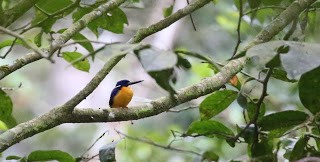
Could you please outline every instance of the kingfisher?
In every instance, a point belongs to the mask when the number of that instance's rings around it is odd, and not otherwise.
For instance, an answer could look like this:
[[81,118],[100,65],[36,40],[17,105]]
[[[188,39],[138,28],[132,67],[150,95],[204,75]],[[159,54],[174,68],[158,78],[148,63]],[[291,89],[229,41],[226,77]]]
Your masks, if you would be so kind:
[[133,92],[131,88],[128,86],[131,85],[136,84],[142,82],[143,80],[132,82],[131,82],[128,80],[121,80],[119,81],[118,81],[115,87],[112,91],[110,97],[109,104],[111,108],[127,108],[127,106],[131,100],[133,96]]

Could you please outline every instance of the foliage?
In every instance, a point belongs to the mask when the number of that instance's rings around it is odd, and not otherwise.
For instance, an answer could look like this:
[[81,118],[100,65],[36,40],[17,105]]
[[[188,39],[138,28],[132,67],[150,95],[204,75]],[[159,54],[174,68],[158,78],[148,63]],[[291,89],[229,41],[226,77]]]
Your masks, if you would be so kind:
[[[131,41],[147,32],[147,36],[160,31],[155,24],[148,28],[140,24],[137,34],[127,42],[108,43],[100,41],[105,31],[114,35],[128,36],[126,29],[135,21],[139,22],[143,18],[136,17],[132,20],[126,7],[139,11],[144,10],[134,6],[142,3],[149,7],[148,2],[133,0],[122,6],[120,1],[110,4],[113,0],[99,0],[90,2],[81,0],[41,0],[26,2],[3,0],[0,4],[0,25],[1,29],[0,48],[1,59],[8,61],[7,55],[13,55],[12,47],[19,45],[29,51],[35,51],[38,55],[45,54],[39,58],[51,61],[61,60],[78,70],[89,73],[91,66],[96,63],[95,55],[107,55],[112,70],[113,59],[119,61],[126,55],[133,54],[147,74],[157,85],[168,93],[172,102],[178,102],[179,97],[193,98],[193,92],[184,96],[176,97],[178,87],[212,75],[220,77],[220,71],[225,62],[244,56],[250,61],[246,69],[223,82],[209,84],[222,84],[219,90],[198,86],[198,90],[212,93],[195,103],[200,109],[178,119],[166,118],[149,123],[158,126],[166,122],[179,125],[172,130],[165,128],[166,134],[162,136],[158,130],[149,132],[142,128],[128,131],[138,137],[148,136],[150,140],[135,139],[143,144],[128,142],[127,151],[123,141],[107,144],[99,150],[100,161],[114,161],[119,158],[115,152],[118,146],[125,157],[120,158],[134,160],[154,161],[179,157],[186,161],[250,160],[255,161],[278,161],[286,159],[290,161],[300,160],[308,156],[313,157],[320,157],[320,114],[320,62],[319,27],[319,1],[309,6],[285,28],[266,42],[263,36],[258,37],[247,47],[241,44],[233,45],[230,41],[239,42],[250,41],[261,30],[281,27],[275,26],[283,22],[277,21],[278,16],[293,4],[293,0],[252,0],[214,1],[214,14],[208,9],[193,15],[201,31],[195,34],[190,31],[181,31],[172,49],[161,49],[155,45]],[[6,87],[10,81],[1,82],[0,93],[0,131],[5,133],[17,125],[17,118],[13,112],[20,101],[12,94],[20,93],[13,88]],[[84,160],[84,156],[76,158],[69,153],[59,150],[35,150],[25,156],[9,155],[6,160],[31,161],[57,161],[64,162]],[[162,29],[173,23],[178,14],[192,14],[187,10],[174,12],[175,1],[161,7],[163,20],[159,22]],[[37,60],[26,55],[9,65],[0,65],[0,74],[4,77],[22,67]],[[224,49],[211,50],[210,53],[223,53],[208,55],[203,54],[206,48],[212,48],[215,37],[206,35],[212,25],[222,32],[223,37],[218,37],[217,42],[227,40]],[[158,154],[159,150],[153,150],[155,147],[185,153],[189,155]],[[229,157],[225,148],[232,152],[240,152],[238,157]],[[23,21],[17,18],[22,16],[27,17],[31,14],[34,16]],[[61,24],[65,21],[72,24],[70,29]],[[52,121],[46,121],[44,125],[52,129]],[[205,148],[196,144],[197,140],[207,144]],[[102,13],[103,7],[116,4],[108,10]],[[27,133],[26,137],[14,137],[22,140],[33,135]],[[2,37],[3,32],[15,38]],[[282,101],[278,93],[288,97]],[[26,26],[20,27],[21,22],[28,21]],[[171,144],[179,138],[181,142],[175,145]],[[199,149],[190,151],[181,148],[197,148]],[[85,27],[90,32],[79,32]],[[209,20],[214,21],[215,25],[208,24]],[[228,55],[233,49],[235,56]],[[154,115],[161,112],[155,109]],[[42,127],[33,129],[47,130]],[[146,154],[140,157],[140,151]],[[213,148],[215,143],[220,148]],[[283,156],[277,153],[286,152]],[[239,112],[234,116],[235,109]],[[103,44],[99,48],[96,44]],[[290,91],[284,87],[291,87]],[[135,118],[124,119],[120,120],[130,120]],[[149,142],[158,140],[162,142]],[[81,47],[86,51],[76,48]],[[150,8],[152,12],[157,10]],[[87,97],[78,95],[84,99]],[[157,105],[163,107],[169,105]]]

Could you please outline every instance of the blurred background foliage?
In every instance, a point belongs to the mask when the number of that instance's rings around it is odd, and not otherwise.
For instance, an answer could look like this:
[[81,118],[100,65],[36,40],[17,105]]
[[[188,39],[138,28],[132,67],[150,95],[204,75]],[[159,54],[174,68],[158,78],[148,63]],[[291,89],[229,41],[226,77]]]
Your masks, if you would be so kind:
[[[210,151],[218,155],[221,161],[240,160],[248,160],[247,143],[240,143],[232,148],[223,138],[191,137],[181,138],[174,136],[173,130],[182,133],[186,132],[190,123],[199,119],[199,111],[197,108],[183,111],[178,113],[166,112],[159,115],[131,122],[76,124],[65,124],[25,140],[11,147],[1,155],[2,161],[9,155],[25,156],[35,150],[62,150],[75,157],[81,156],[86,150],[103,132],[108,131],[84,157],[90,157],[98,153],[100,148],[104,145],[122,138],[115,130],[118,130],[132,137],[147,139],[155,143],[166,146],[173,140],[172,147],[190,150],[200,153]],[[17,123],[22,123],[47,112],[52,108],[65,102],[80,90],[95,74],[104,63],[105,59],[111,57],[103,51],[97,54],[98,60],[87,59],[90,64],[90,69],[88,73],[76,69],[70,66],[67,59],[54,58],[56,62],[52,64],[46,60],[37,61],[1,80],[0,87],[13,87],[16,89],[4,91],[11,97],[13,105],[12,116]],[[171,26],[147,38],[143,42],[150,44],[164,51],[178,49],[196,52],[210,59],[224,64],[231,57],[238,39],[236,30],[239,16],[239,0],[217,0],[196,11],[192,15],[196,28],[195,32],[188,16]],[[105,27],[98,28],[94,23],[80,33],[88,39],[112,43],[128,41],[140,27],[145,27],[162,19],[170,14],[170,6],[174,12],[187,5],[185,1],[179,0],[166,0],[160,1],[136,0],[125,3],[120,9],[121,20],[104,19]],[[127,55],[112,71],[97,89],[77,107],[107,108],[109,95],[117,80],[126,79],[133,80],[146,80],[141,84],[133,87],[135,95],[130,105],[137,105],[167,94],[145,70],[135,55]],[[243,14],[240,31],[242,41],[240,48],[244,45],[283,11],[294,0],[242,0]],[[116,148],[116,156],[118,161],[168,161],[172,162],[181,161],[200,161],[201,157],[191,153],[177,152],[156,147],[152,145],[129,139],[123,139]],[[304,110],[298,95],[297,82],[285,82],[272,78],[269,83],[268,96],[265,101],[266,114],[279,111],[290,110]],[[67,28],[90,9],[77,10],[70,10],[63,16],[40,25],[44,30],[37,28],[24,32],[24,36],[43,47],[49,45],[50,34],[54,37],[59,30]],[[170,84],[175,90],[191,85],[200,81],[204,78],[212,76],[215,72],[202,60],[189,56],[183,55],[192,65],[190,69],[186,69],[174,67],[173,77],[177,77],[174,85],[170,80]],[[309,12],[301,14],[297,21],[298,25],[289,40],[312,42],[318,43],[320,38],[319,25],[320,21],[318,8],[320,3],[318,0],[314,6],[309,8]],[[236,132],[238,126],[246,125],[242,113],[243,109],[234,101],[228,108],[214,118]],[[31,21],[36,22],[41,20],[46,16],[35,7],[23,14],[21,18],[10,26],[10,29],[17,29]],[[4,59],[0,59],[1,65],[9,63],[26,54],[25,48],[15,45],[11,53]],[[252,98],[258,98],[261,92],[261,85],[255,81],[246,84],[243,90],[249,93]],[[90,52],[90,44],[64,47],[64,51],[76,51],[83,54]],[[206,98],[202,97],[179,106],[175,109],[197,106]],[[2,0],[2,9],[8,9],[21,1]],[[281,41],[291,28],[290,24],[273,39]],[[98,5],[103,1],[80,0],[80,6],[86,7],[92,4]],[[247,67],[244,71],[254,76],[258,76],[259,71],[253,67]],[[61,1],[49,4],[67,6],[77,1]],[[4,45],[0,51],[0,55],[4,55],[9,46]],[[11,125],[0,123],[0,128],[4,131]],[[118,22],[115,28],[107,26],[108,22]],[[238,75],[239,80],[242,84],[246,78],[242,75]],[[1,34],[0,41],[9,40],[7,36]],[[38,5],[49,3],[45,0],[41,0]],[[43,34],[40,40],[35,38],[39,33]],[[100,45],[92,43],[95,50]],[[284,154],[286,149],[282,149],[278,154]],[[226,88],[236,90],[230,84]],[[97,161],[97,157],[91,161]],[[284,157],[278,160],[283,161]],[[21,87],[17,88],[21,82]]]

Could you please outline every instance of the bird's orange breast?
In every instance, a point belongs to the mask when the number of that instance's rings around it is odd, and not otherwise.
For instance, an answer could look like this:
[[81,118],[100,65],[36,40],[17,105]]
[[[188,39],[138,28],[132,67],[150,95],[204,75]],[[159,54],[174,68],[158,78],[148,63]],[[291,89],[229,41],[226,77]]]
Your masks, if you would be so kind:
[[121,87],[121,88],[115,97],[114,97],[112,106],[110,106],[114,108],[121,107],[125,107],[125,109],[131,100],[133,96],[133,90],[132,92],[131,88],[127,87]]

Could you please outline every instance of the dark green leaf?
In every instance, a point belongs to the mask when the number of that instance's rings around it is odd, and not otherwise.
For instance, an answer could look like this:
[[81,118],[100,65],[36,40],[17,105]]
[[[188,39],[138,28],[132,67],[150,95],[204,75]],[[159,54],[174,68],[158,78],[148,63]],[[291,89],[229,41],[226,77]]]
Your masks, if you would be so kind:
[[[290,79],[287,77],[287,72],[280,68],[273,68],[272,74],[272,78],[273,77],[280,80],[287,82],[295,82],[298,80]],[[268,70],[269,69],[266,69],[262,70],[262,72],[266,73]]]
[[163,8],[163,16],[166,17],[170,16],[172,14],[173,10],[173,5],[172,5],[167,8]]
[[116,160],[116,158],[115,149],[117,145],[121,140],[120,141],[116,141],[106,145],[99,149],[99,158],[101,162],[115,162]]
[[289,160],[291,161],[295,161],[300,159],[306,156],[306,152],[307,153],[305,149],[307,145],[309,138],[305,136],[303,137],[302,137],[298,140],[290,154],[290,156]]
[[207,120],[218,114],[227,108],[237,97],[237,93],[236,91],[228,90],[224,90],[220,91],[217,91],[213,93],[202,101],[200,105],[200,114],[201,120]]
[[172,95],[176,93],[174,89],[171,85],[170,82],[170,78],[172,77],[174,70],[173,72],[173,68],[169,68],[171,69],[167,69],[159,71],[154,71],[148,72],[151,77],[154,78],[158,85],[167,91]]
[[1,120],[6,123],[6,120],[10,117],[12,112],[13,106],[11,99],[1,88],[0,90],[0,120]]
[[242,137],[245,141],[246,143],[251,144],[252,144],[252,143],[254,140],[255,132],[254,127],[248,127],[247,129],[243,130],[245,126],[244,126],[240,128],[237,124],[237,131],[238,133],[242,131],[244,132],[239,136]]
[[[257,109],[257,105],[255,103],[251,102],[250,101],[247,105],[247,111],[249,120],[252,120],[254,117],[256,113]],[[264,115],[266,111],[265,105],[263,102],[260,108],[259,117],[258,115],[258,120],[262,118]]]
[[[80,33],[76,33],[76,35],[75,33],[71,39],[75,40],[73,41],[78,41],[81,46],[87,50],[87,51],[92,52],[94,51],[94,49],[91,43],[85,36]],[[67,29],[62,29],[58,31],[58,33],[62,33]]]
[[160,86],[171,94],[171,95],[176,93],[173,87],[171,86],[170,81],[174,81],[175,77],[174,76],[174,69],[173,69],[176,65],[178,60],[176,54],[170,51],[166,51],[159,49],[155,47],[151,47],[153,48],[149,48],[138,51],[136,51],[136,53],[139,57],[140,61],[142,64],[144,68],[149,74],[149,75],[155,79],[159,86]]
[[65,152],[58,150],[36,150],[38,151],[34,151],[28,155],[28,161],[45,161],[56,160],[60,162],[75,162],[75,159],[69,154]]
[[215,136],[219,138],[228,138],[234,136],[234,133],[227,127],[220,123],[221,122],[210,120],[206,120],[208,121],[196,121],[190,124],[186,134],[189,135],[200,135],[209,137],[213,137]]
[[8,157],[7,155],[6,160],[17,160],[21,159],[21,157],[13,155],[9,156]]
[[178,54],[177,55],[178,60],[177,63],[177,67],[181,67],[186,69],[190,69],[192,65],[191,64],[187,59],[182,56]]
[[248,0],[249,5],[251,9],[255,9],[255,8],[259,7],[259,6],[261,2],[261,0]]
[[52,27],[56,21],[58,19],[54,18],[48,18],[44,13],[37,9],[36,9],[35,13],[35,17],[34,18],[31,22],[32,25],[35,26],[41,27],[42,29],[45,33],[49,33],[50,32]]
[[[104,14],[98,18],[88,24],[89,29],[98,36],[98,28],[100,28],[116,33],[123,33],[124,24],[128,24],[128,21],[125,13],[119,8],[116,8]],[[72,16],[74,21],[75,21],[79,20],[82,16],[90,12],[96,7],[99,7],[95,5],[92,6],[83,8],[78,7],[77,11]]]
[[305,122],[308,118],[309,117],[306,113],[299,111],[287,110],[289,111],[284,111],[267,115],[268,116],[265,116],[258,121],[258,125],[260,126],[262,131],[270,131],[270,135],[276,137],[280,137],[284,133],[294,127]]
[[211,150],[209,151],[205,151],[202,155],[202,160],[200,161],[206,161],[204,160],[211,161],[218,161],[219,160],[219,156],[213,151]]
[[[70,63],[71,63],[76,60],[84,56],[80,53],[76,52],[63,52],[62,55],[65,60]],[[83,60],[80,60],[79,62],[72,64],[72,66],[79,70],[87,72],[89,72],[90,66],[88,59],[87,58]]]
[[299,81],[299,96],[302,103],[308,110],[314,114],[318,113],[320,110],[320,66],[302,75]]
[[248,145],[249,149],[251,149],[251,157],[252,157],[257,161],[273,161],[272,145],[269,144],[267,139],[263,139],[257,143],[251,144],[253,145]]
[[237,97],[237,101],[240,106],[245,109],[247,108],[247,100],[246,96],[245,96],[240,92],[239,92]]

